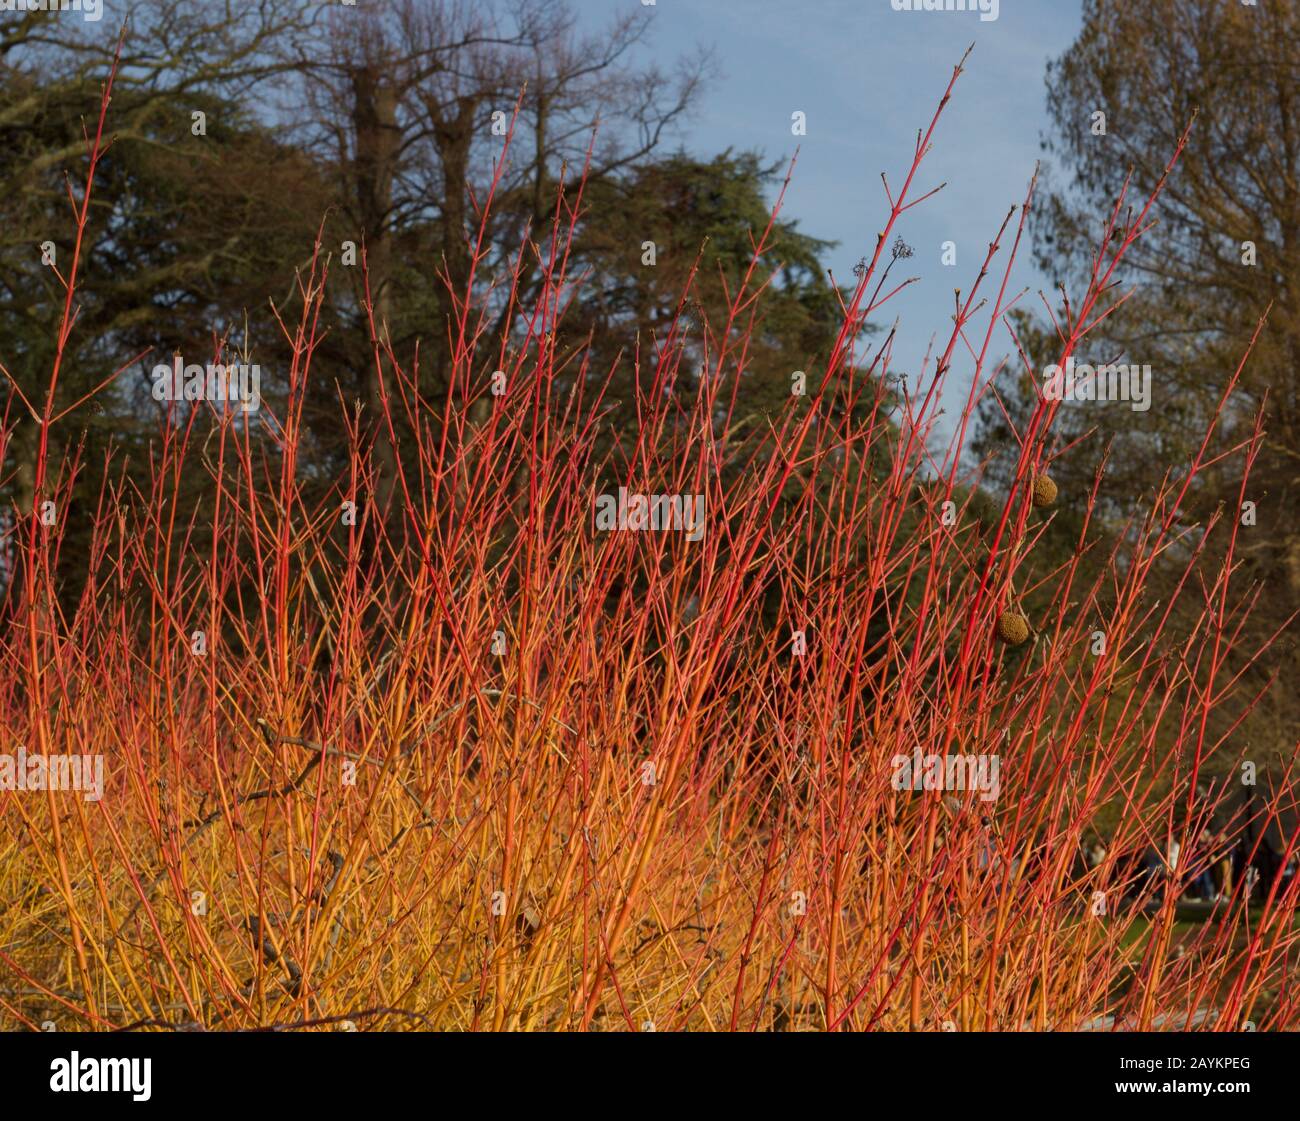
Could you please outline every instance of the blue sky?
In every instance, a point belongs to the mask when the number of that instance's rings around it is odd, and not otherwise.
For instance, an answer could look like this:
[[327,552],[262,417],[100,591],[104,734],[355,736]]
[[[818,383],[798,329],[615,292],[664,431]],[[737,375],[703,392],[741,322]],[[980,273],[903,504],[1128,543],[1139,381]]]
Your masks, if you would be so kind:
[[[680,134],[684,148],[702,156],[730,147],[759,149],[773,159],[801,152],[783,211],[808,234],[841,242],[827,258],[841,283],[851,283],[853,263],[871,251],[888,209],[880,179],[882,169],[896,188],[909,165],[917,129],[927,126],[954,66],[970,43],[976,44],[934,138],[934,146],[917,181],[917,195],[946,180],[947,188],[903,217],[896,229],[916,252],[892,274],[922,278],[889,303],[877,322],[900,321],[894,368],[915,370],[932,335],[949,329],[954,287],[968,288],[1007,209],[1023,200],[1047,122],[1044,80],[1045,63],[1068,48],[1082,24],[1080,0],[1001,0],[997,20],[983,22],[975,12],[898,12],[886,0],[655,0],[652,50],[662,65],[702,43],[713,46],[721,72]],[[1030,287],[1022,303],[1040,309],[1036,290],[1052,283],[1036,270],[1024,244],[1012,277],[1011,291]],[[596,27],[622,10],[630,0],[571,0],[584,22]],[[970,386],[960,352],[950,380],[949,400]],[[957,244],[957,268],[941,266],[941,244],[948,239]],[[791,136],[791,113],[807,113],[807,136]]]

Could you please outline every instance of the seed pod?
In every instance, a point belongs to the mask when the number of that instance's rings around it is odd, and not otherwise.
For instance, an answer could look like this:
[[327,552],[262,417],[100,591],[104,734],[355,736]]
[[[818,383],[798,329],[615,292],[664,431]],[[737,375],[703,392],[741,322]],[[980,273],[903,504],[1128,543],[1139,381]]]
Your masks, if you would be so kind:
[[1033,487],[1032,502],[1035,507],[1043,508],[1052,506],[1057,498],[1058,490],[1057,486],[1050,476],[1045,474],[1036,476]]
[[1030,632],[1028,621],[1024,616],[1012,611],[1004,611],[996,623],[996,633],[1002,641],[1012,646],[1018,646],[1022,644],[1029,638]]

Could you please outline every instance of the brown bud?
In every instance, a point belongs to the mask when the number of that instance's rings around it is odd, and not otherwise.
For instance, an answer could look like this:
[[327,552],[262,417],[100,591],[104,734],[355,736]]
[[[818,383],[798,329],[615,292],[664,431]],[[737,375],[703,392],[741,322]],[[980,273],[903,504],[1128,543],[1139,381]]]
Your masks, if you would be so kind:
[[996,623],[996,633],[1001,640],[1013,646],[1018,646],[1022,644],[1029,638],[1030,628],[1027,620],[1024,616],[1012,611],[1004,611]]
[[1033,486],[1032,502],[1035,507],[1043,508],[1052,506],[1057,498],[1058,490],[1057,486],[1050,476],[1044,474],[1036,477]]

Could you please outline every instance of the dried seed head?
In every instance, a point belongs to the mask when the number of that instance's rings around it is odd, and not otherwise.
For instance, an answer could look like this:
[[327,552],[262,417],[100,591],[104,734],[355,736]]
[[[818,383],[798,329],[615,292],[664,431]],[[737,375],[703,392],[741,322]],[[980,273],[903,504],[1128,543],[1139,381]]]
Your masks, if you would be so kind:
[[1058,492],[1057,486],[1050,476],[1044,474],[1036,477],[1034,482],[1032,500],[1034,506],[1039,508],[1050,507],[1055,502]]
[[996,633],[1001,640],[1013,646],[1018,646],[1022,644],[1029,638],[1030,632],[1028,621],[1024,616],[1012,611],[1006,611],[1001,614],[996,625]]
[[526,942],[531,940],[541,925],[541,913],[531,899],[517,915],[515,924],[516,930],[520,937]]

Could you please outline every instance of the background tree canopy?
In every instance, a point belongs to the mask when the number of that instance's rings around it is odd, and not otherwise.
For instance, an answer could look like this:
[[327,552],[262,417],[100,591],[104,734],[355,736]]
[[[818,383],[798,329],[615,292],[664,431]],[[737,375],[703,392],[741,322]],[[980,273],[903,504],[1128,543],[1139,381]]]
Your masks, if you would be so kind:
[[[422,388],[435,406],[445,395],[453,298],[471,282],[496,286],[518,264],[518,302],[533,300],[563,182],[586,177],[570,273],[584,280],[561,345],[586,351],[588,377],[630,379],[636,351],[673,320],[692,272],[697,273],[686,322],[725,327],[725,285],[736,286],[753,261],[753,239],[767,224],[775,168],[750,152],[699,160],[665,145],[710,73],[708,54],[676,61],[670,74],[635,67],[628,57],[647,29],[647,13],[623,15],[598,36],[579,36],[571,11],[550,0],[511,5],[399,3],[357,14],[306,2],[216,9],[187,0],[139,0],[130,7],[113,108],[114,138],[97,183],[81,311],[60,381],[60,398],[75,402],[131,356],[144,356],[85,412],[79,495],[98,494],[110,440],[141,455],[157,432],[160,410],[148,400],[149,370],[179,351],[190,361],[210,360],[221,345],[273,372],[289,359],[272,307],[287,306],[321,229],[324,253],[333,253],[327,312],[336,326],[321,346],[306,414],[313,469],[330,478],[345,445],[340,399],[377,408],[376,371],[364,315],[361,262],[343,259],[345,242],[363,248],[377,320],[404,358],[422,340]],[[4,265],[0,309],[7,369],[31,401],[41,393],[53,356],[63,292],[37,246],[70,252],[73,227],[63,173],[83,152],[83,122],[93,118],[115,45],[41,12],[0,15],[0,77],[6,109],[0,117]],[[838,331],[838,303],[818,256],[828,245],[781,221],[757,279],[773,287],[747,373],[748,414],[758,415],[789,391],[789,375],[824,354]],[[35,424],[17,413],[2,488],[21,514],[31,511]],[[482,247],[477,245],[482,202],[494,197]],[[612,429],[632,415],[630,393],[616,392],[626,405],[610,419]],[[510,159],[493,182],[506,129],[511,131]],[[284,386],[271,374],[262,388],[272,399]]]

